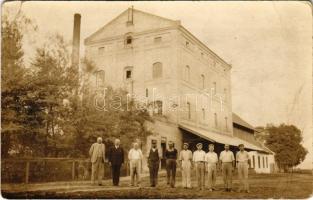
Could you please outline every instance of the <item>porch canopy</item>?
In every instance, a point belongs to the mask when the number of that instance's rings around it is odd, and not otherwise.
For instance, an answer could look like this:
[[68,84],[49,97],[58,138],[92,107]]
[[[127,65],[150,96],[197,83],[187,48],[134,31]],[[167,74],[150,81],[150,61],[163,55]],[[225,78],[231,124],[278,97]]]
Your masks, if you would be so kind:
[[211,132],[202,128],[194,127],[186,124],[180,123],[179,126],[179,128],[192,133],[196,135],[212,142],[216,142],[222,144],[228,144],[236,147],[240,144],[244,144],[245,148],[252,150],[265,152],[268,153],[265,149],[262,148],[243,140],[239,138],[228,135]]

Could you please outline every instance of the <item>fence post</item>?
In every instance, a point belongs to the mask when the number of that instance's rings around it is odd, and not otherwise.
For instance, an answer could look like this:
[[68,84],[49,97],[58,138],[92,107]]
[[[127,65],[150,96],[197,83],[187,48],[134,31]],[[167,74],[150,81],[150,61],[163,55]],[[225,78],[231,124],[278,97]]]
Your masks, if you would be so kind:
[[72,164],[72,180],[76,179],[75,178],[75,161],[73,161]]
[[29,180],[29,166],[30,164],[28,160],[26,163],[25,176],[25,183],[28,184]]

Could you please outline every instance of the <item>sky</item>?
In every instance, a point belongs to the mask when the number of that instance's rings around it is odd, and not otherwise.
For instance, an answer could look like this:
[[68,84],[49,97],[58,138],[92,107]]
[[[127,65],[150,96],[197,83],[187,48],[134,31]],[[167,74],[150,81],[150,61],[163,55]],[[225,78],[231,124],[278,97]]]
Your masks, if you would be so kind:
[[312,147],[312,76],[312,17],[310,4],[306,2],[261,1],[247,2],[216,1],[208,2],[196,1],[192,2],[68,2],[39,2],[8,2],[3,5],[2,10],[9,10],[14,15],[20,8],[38,27],[38,31],[29,36],[29,40],[24,47],[29,60],[32,56],[33,49],[41,43],[49,34],[58,33],[62,34],[67,40],[71,40],[73,31],[73,13],[81,13],[81,47],[83,56],[83,40],[132,5],[137,9],[174,20],[181,20],[182,25],[223,59],[232,65],[232,110],[253,126],[264,126],[269,123],[276,125],[283,123],[296,125],[303,133],[304,140],[303,144],[309,151],[305,161],[298,167],[305,168],[312,168],[312,160],[313,156]]

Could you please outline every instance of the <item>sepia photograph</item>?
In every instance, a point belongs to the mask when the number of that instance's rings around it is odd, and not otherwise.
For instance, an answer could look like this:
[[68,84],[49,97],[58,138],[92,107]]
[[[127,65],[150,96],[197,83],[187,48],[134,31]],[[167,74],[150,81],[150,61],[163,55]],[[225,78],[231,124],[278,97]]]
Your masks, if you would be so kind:
[[268,199],[313,199],[313,139],[312,4],[308,1],[3,1],[1,12],[1,194],[3,199]]

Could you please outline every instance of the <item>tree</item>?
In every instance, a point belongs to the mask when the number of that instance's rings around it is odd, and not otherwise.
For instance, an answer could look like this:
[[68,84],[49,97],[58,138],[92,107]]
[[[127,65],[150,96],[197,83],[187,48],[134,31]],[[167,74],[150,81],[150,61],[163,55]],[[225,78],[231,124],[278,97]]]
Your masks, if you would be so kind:
[[77,107],[78,96],[74,93],[78,87],[76,79],[77,75],[77,71],[72,69],[69,53],[69,47],[61,35],[57,34],[50,37],[43,46],[36,49],[36,54],[31,66],[33,70],[33,86],[36,88],[33,95],[37,98],[36,102],[41,102],[41,109],[43,110],[44,120],[44,139],[42,147],[45,155],[57,156],[63,150],[70,150],[73,146],[73,127],[71,127],[71,111]]
[[86,157],[91,143],[95,142],[97,136],[101,136],[109,147],[112,142],[113,138],[120,138],[123,145],[126,149],[130,148],[131,143],[137,139],[144,141],[147,135],[152,134],[145,128],[145,121],[153,121],[144,107],[130,97],[126,90],[119,88],[114,89],[109,86],[97,88],[94,88],[91,80],[95,78],[94,73],[97,69],[94,63],[90,60],[84,59],[82,68],[83,74],[81,78],[83,83],[81,88],[82,100],[81,106],[75,114],[75,122],[74,122],[76,129],[76,140],[75,149],[79,152],[75,153]]
[[273,125],[267,125],[265,131],[267,132],[265,140],[266,140],[266,144],[271,150],[275,152],[275,159],[280,169],[286,170],[301,163],[305,158],[307,151],[301,144],[303,139],[300,130],[296,126],[292,125],[281,124],[281,125],[277,127]]
[[[24,34],[29,27],[36,29],[32,24],[31,20],[24,16],[22,12],[18,12],[18,14],[11,19],[7,13],[2,16],[2,21],[1,25],[2,29],[1,64],[1,78],[2,82],[1,91],[1,104],[2,114],[1,121],[2,125],[1,134],[1,153],[3,157],[7,157],[10,150],[14,152],[23,154],[24,148],[20,148],[20,144],[25,141],[23,139],[25,132],[25,128],[30,124],[29,120],[36,117],[35,113],[38,109],[37,105],[32,104],[29,100],[28,92],[30,88],[28,84],[29,70],[25,68],[23,60],[24,53],[22,47],[22,42]],[[35,120],[40,121],[40,117]]]

